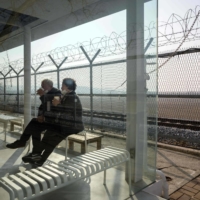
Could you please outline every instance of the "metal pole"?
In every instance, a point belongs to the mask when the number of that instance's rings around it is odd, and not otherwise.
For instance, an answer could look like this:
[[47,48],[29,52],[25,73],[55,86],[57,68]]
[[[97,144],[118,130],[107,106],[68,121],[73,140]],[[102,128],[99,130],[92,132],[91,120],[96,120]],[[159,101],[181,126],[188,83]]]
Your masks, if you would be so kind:
[[81,45],[80,47],[81,49],[88,60],[90,64],[90,107],[91,113],[90,118],[91,132],[93,132],[93,63],[96,57],[97,57],[101,50],[99,49],[96,53],[92,59],[90,59],[87,53],[83,47]]
[[43,61],[38,67],[36,70],[31,66],[31,67],[34,72],[34,88],[35,92],[34,101],[34,109],[35,117],[37,117],[36,112],[37,112],[36,109],[36,89],[37,89],[36,85],[37,87],[36,83],[37,79],[36,75],[38,75],[36,73],[44,63]]
[[17,73],[17,111],[19,114],[19,77]]
[[36,71],[34,74],[34,79],[35,93],[35,97],[34,102],[35,106],[34,111],[35,109],[34,113],[35,111],[35,119],[37,117],[36,112],[36,88],[37,90],[36,85]]
[[31,30],[29,26],[25,26],[24,29],[24,128],[25,128],[31,119]]
[[2,74],[4,81],[4,109],[5,111],[6,99],[6,77],[12,70],[13,69],[9,70],[9,71],[5,76],[1,71],[0,74]]
[[59,71],[59,67],[57,70],[57,85],[59,90],[60,88],[60,79],[59,76],[60,78]]
[[60,68],[66,60],[68,57],[65,57],[61,63],[59,64],[61,65],[57,65],[53,58],[50,56],[52,55],[48,55],[52,62],[53,62],[57,69],[57,85],[59,90],[60,88],[60,70],[59,72]]
[[19,74],[20,74],[22,70],[18,73],[14,70],[16,69],[12,69],[14,68],[10,65],[9,65],[12,70],[14,71],[17,76],[17,111],[19,114]]
[[90,60],[90,105],[91,115],[90,119],[91,125],[91,132],[93,132],[93,73],[92,64]]
[[6,98],[5,94],[6,96],[6,86],[5,75],[4,77],[4,111],[5,109]]

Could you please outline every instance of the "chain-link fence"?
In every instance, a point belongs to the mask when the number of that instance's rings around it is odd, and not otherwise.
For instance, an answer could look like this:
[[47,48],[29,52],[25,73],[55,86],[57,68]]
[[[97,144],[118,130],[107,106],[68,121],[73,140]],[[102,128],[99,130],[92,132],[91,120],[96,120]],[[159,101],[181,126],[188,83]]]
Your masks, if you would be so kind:
[[[181,119],[193,121],[200,121],[200,71],[200,49],[196,49],[196,51],[192,51],[192,53],[185,51],[181,51],[185,54],[180,54],[175,56],[167,63],[163,67],[159,69],[158,84],[159,97],[158,106],[159,112],[159,117],[173,119]],[[168,58],[159,58],[159,65],[160,65]],[[159,55],[162,56],[162,54]]]
[[[31,77],[32,109],[33,116],[37,114],[37,108],[40,104],[40,100],[35,94],[36,90],[40,87],[42,79],[49,78],[54,82],[54,86],[58,88],[58,83],[61,83],[63,78],[68,77],[74,78],[78,84],[77,93],[79,94],[84,110],[84,122],[88,127],[97,128],[102,131],[112,129],[117,130],[119,134],[125,134],[126,130],[126,59],[108,61],[110,60],[98,62],[94,59],[89,65],[85,62],[81,65],[68,67],[61,61],[59,65],[52,61],[48,66],[42,66],[34,75],[34,69]],[[163,118],[178,119],[182,119],[200,121],[199,98],[200,97],[199,52],[175,56],[159,70],[158,77],[158,117]],[[19,70],[23,73],[4,72],[4,78],[0,78],[0,105],[0,109],[9,111],[23,113],[24,84],[23,71]],[[150,80],[147,80],[147,117],[157,117],[156,108],[157,104],[156,95],[156,79],[157,77],[155,73],[149,73]],[[152,69],[155,69],[155,58],[147,59],[146,65],[147,73],[151,72]],[[158,61],[160,66],[168,58],[159,57]]]

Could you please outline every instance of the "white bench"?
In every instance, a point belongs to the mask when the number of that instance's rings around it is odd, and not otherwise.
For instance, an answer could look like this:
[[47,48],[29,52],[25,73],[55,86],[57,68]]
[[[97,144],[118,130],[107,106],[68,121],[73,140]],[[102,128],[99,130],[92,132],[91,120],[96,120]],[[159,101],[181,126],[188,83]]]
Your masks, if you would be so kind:
[[15,126],[20,126],[23,132],[24,128],[24,119],[22,118],[18,118],[14,120],[10,120],[10,131],[14,131],[14,126],[17,125]]
[[[112,147],[106,147],[106,148],[88,153],[83,155],[72,158],[68,160],[62,161],[58,163],[50,163],[37,168],[14,174],[10,175],[7,177],[0,178],[0,186],[4,188],[8,192],[10,196],[10,200],[14,200],[16,197],[20,200],[25,200],[35,198],[68,185],[77,181],[81,179],[89,177],[100,172],[104,171],[104,179],[103,183],[106,184],[106,170],[113,167],[125,162],[128,162],[129,169],[129,173],[131,168],[130,163],[130,156],[129,152],[123,149]],[[131,196],[131,180],[129,175],[129,193]]]
[[11,120],[18,119],[16,117],[10,116],[4,114],[0,114],[0,122],[4,124],[4,128],[5,138],[5,143],[6,141],[7,127],[8,122]]

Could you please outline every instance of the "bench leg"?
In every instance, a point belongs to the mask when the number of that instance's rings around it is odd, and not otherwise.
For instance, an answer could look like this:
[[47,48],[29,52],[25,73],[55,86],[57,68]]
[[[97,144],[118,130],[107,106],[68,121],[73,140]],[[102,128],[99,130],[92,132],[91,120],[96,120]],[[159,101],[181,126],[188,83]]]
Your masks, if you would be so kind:
[[14,131],[14,124],[12,122],[10,126],[10,131]]
[[65,142],[66,143],[65,150],[65,161],[67,161],[68,151],[68,137],[66,137]]
[[104,179],[103,184],[106,185],[106,170],[104,170]]
[[69,142],[69,148],[70,150],[74,150],[74,142],[70,140],[68,140]]
[[6,190],[9,194],[10,198],[10,200],[14,200],[15,199],[15,195],[13,190],[8,186],[7,186],[0,181],[0,186]]
[[85,143],[81,143],[81,153],[83,153],[84,155],[85,151]]
[[100,150],[101,148],[101,138],[97,140],[97,150]]
[[4,139],[6,143],[6,139],[7,129],[7,122],[5,122],[4,125],[4,127],[5,139]]

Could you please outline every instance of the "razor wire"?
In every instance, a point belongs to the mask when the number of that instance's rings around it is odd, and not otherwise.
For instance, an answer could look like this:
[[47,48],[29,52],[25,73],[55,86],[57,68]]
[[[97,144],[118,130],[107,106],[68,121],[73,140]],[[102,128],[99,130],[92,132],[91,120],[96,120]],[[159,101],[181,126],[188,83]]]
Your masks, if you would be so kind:
[[153,70],[148,73],[149,74],[150,74],[156,71],[162,67],[176,54],[183,44],[189,35],[193,28],[195,24],[198,19],[198,18],[200,15],[200,11],[199,11],[195,19],[192,24],[192,25],[188,31],[188,32],[185,36],[183,40],[176,49],[170,57],[166,60],[165,59],[165,63],[164,61],[159,67],[158,65],[158,68]]
[[[36,54],[32,56],[32,65],[35,70],[43,61],[44,63],[43,68],[52,65],[52,61],[49,57],[50,54],[54,60],[58,63],[62,62],[63,59],[67,57],[66,64],[85,60],[85,57],[83,53],[80,48],[80,45],[84,47],[90,57],[94,55],[98,49],[101,49],[99,56],[100,59],[111,56],[124,55],[125,57],[126,51],[126,30],[121,33],[117,33],[113,32],[108,36],[98,37],[94,38],[89,41],[80,42],[76,44],[72,44],[54,49],[49,51]],[[158,45],[159,47],[168,45],[177,44],[184,40],[184,42],[188,42],[200,39],[200,30],[199,25],[200,21],[197,16],[199,12],[200,6],[196,6],[195,10],[189,9],[183,17],[176,14],[172,14],[168,19],[167,22],[160,22],[158,28]],[[9,65],[16,69],[17,72],[23,69],[24,63],[23,58],[13,61],[9,61],[0,64],[0,69],[5,75],[9,70]],[[155,39],[156,23],[152,21],[147,27],[146,25],[144,29],[144,33],[145,39],[141,38],[145,45],[149,42],[150,38]],[[149,48],[154,48],[156,44],[156,40],[154,39]],[[195,17],[196,23],[192,26],[192,30],[190,25]],[[131,26],[138,26],[137,24]],[[187,39],[185,38],[187,34]]]

